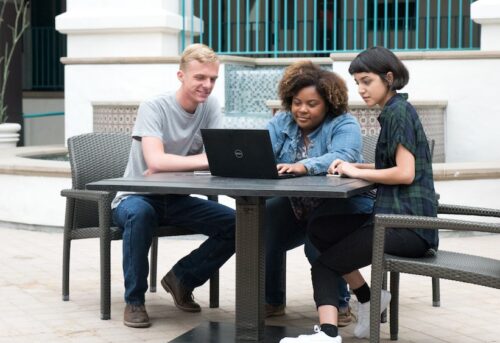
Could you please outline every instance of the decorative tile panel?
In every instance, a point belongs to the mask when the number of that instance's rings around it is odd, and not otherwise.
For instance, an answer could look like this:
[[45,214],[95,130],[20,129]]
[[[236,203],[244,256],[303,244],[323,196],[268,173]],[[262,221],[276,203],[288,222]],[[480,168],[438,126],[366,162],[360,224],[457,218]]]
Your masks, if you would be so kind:
[[[271,112],[266,105],[266,101],[270,99],[278,99],[278,85],[283,75],[284,69],[288,66],[258,66],[254,67],[250,66],[231,64],[225,64],[225,96],[226,100],[225,107],[227,116],[269,116]],[[321,65],[321,69],[332,70],[332,64],[327,65]]]
[[93,124],[94,132],[116,132],[131,133],[135,122],[138,108],[138,104],[93,104]]
[[[425,132],[428,139],[433,139],[435,143],[433,158],[433,162],[438,163],[445,162],[444,124],[446,108],[443,104],[438,102],[437,104],[427,103],[425,105],[413,104],[418,114]],[[350,111],[358,120],[361,126],[362,135],[378,135],[380,128],[377,118],[380,112],[380,108],[369,108],[365,105],[359,104],[350,104]],[[280,107],[280,101],[268,100],[267,105],[274,114]]]
[[223,120],[223,124],[222,124],[224,128],[234,128],[257,129],[264,129],[271,118],[270,114],[269,116],[224,116]]
[[[445,109],[439,106],[434,107],[427,105],[423,106],[415,105],[415,107],[425,132],[428,139],[433,139],[435,143],[433,158],[433,162],[438,163],[445,162],[444,128],[444,121]],[[362,135],[377,135],[380,131],[380,127],[377,118],[380,112],[380,108],[368,108],[365,106],[350,106],[351,113],[356,116],[361,126]]]

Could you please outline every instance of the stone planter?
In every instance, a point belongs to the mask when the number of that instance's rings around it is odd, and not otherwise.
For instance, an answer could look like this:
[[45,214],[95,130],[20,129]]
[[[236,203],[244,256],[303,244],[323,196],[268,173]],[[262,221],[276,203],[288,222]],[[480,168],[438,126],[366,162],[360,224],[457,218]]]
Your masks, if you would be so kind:
[[4,123],[0,125],[0,149],[3,148],[16,147],[18,141],[20,136],[19,132],[21,129],[21,125],[17,123]]

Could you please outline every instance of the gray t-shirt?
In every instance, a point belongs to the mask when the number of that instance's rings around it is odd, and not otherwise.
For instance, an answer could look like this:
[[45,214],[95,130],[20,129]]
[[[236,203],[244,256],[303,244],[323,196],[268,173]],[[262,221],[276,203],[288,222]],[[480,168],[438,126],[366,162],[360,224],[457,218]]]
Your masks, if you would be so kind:
[[[210,96],[204,103],[200,103],[197,107],[195,113],[187,113],[176,100],[176,92],[172,91],[158,96],[142,103],[139,107],[132,135],[133,139],[130,153],[124,177],[135,177],[143,175],[147,168],[142,149],[141,141],[142,137],[157,137],[162,140],[165,153],[174,154],[184,156],[199,154],[204,151],[200,128],[219,128],[222,122],[222,117],[219,104],[215,97]],[[119,192],[113,201],[112,208],[116,207],[123,198],[130,193]]]

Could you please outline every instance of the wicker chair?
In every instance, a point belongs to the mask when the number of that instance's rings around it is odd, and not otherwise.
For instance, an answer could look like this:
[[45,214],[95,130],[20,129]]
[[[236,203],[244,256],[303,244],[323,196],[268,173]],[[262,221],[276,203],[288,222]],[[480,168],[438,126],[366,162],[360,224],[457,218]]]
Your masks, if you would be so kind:
[[[378,139],[378,135],[366,135],[364,136],[363,137],[363,147],[362,154],[364,159],[366,163],[374,163],[375,159],[375,151]],[[435,140],[433,139],[428,140],[431,156],[432,157],[434,152]]]
[[[122,239],[122,230],[112,225],[110,204],[116,193],[101,191],[91,191],[85,189],[86,184],[92,182],[104,179],[122,177],[128,160],[131,143],[131,138],[129,134],[109,133],[90,133],[72,137],[68,139],[68,146],[72,178],[72,189],[62,190],[61,195],[67,198],[65,224],[63,242],[63,262],[62,297],[64,301],[69,301],[69,276],[71,240],[94,238],[100,238],[100,267],[101,319],[110,319],[110,263],[111,241]],[[151,248],[150,265],[150,292],[156,291],[158,237],[163,236],[188,235],[195,233],[188,229],[172,227],[160,227],[155,233]],[[217,272],[210,280],[210,308],[218,307],[219,297],[219,277]]]
[[[388,270],[391,274],[391,281],[390,288],[392,295],[390,307],[390,332],[391,340],[398,340],[399,273],[408,273],[458,281],[500,289],[500,260],[455,252],[438,250],[436,256],[420,258],[403,258],[384,253],[384,237],[386,228],[410,228],[441,229],[461,231],[471,231],[488,232],[500,234],[500,222],[490,223],[452,219],[397,215],[376,215],[375,220],[371,283],[370,342],[379,342],[379,335],[380,331],[379,320],[380,295],[383,276]],[[496,209],[475,208],[462,206],[440,205],[438,213],[443,214],[465,215],[493,217],[500,218],[500,210]]]

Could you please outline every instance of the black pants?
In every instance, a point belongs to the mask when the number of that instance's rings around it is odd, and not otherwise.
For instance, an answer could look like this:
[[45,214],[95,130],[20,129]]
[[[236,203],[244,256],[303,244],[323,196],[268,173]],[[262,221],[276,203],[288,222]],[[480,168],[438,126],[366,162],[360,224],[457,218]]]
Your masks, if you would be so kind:
[[[312,219],[308,226],[308,233],[312,242],[321,253],[319,257],[312,266],[311,270],[315,302],[317,307],[323,305],[332,305],[338,307],[338,296],[331,285],[344,275],[371,264],[373,239],[373,215],[354,214],[356,215],[344,215],[326,216]],[[385,252],[394,255],[408,257],[422,257],[428,249],[426,242],[411,229],[387,229],[385,239]]]

